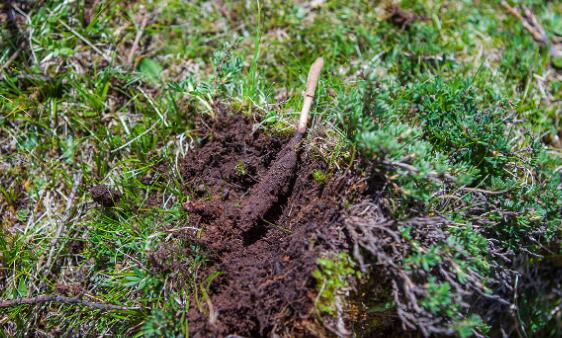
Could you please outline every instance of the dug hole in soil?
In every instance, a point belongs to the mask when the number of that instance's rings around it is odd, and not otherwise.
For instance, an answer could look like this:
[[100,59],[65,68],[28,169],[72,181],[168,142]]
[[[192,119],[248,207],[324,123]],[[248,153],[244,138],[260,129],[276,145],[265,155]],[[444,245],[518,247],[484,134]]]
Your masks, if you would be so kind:
[[[196,122],[196,132],[202,139],[183,159],[181,170],[187,184],[186,189],[190,199],[184,206],[189,212],[190,225],[204,230],[200,236],[191,235],[194,241],[201,243],[210,261],[203,274],[202,280],[220,271],[208,289],[208,300],[202,305],[192,300],[189,315],[189,330],[192,337],[223,337],[231,334],[250,337],[270,336],[277,334],[284,336],[313,336],[314,302],[317,296],[316,282],[311,274],[317,267],[317,259],[328,252],[335,252],[347,248],[341,218],[345,203],[350,203],[365,190],[364,180],[349,171],[328,171],[326,163],[305,144],[301,145],[295,172],[279,191],[274,191],[275,181],[259,187],[276,196],[266,199],[274,202],[260,221],[251,225],[242,211],[255,206],[263,206],[263,192],[255,192],[257,185],[269,170],[291,137],[268,134],[263,128],[256,128],[251,120],[238,114],[223,115],[215,119],[201,119]],[[328,174],[328,181],[315,180],[312,173],[318,170]]]

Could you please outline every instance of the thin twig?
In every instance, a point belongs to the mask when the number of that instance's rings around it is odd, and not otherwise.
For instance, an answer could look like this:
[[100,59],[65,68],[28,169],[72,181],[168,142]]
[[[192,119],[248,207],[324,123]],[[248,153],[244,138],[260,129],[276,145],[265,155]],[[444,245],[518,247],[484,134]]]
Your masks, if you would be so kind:
[[534,15],[529,9],[525,8],[524,11],[524,15],[521,14],[518,8],[515,8],[509,5],[506,1],[502,1],[501,4],[507,11],[518,19],[529,33],[532,35],[533,39],[537,42],[545,45],[549,44],[549,40],[546,34],[544,29],[538,22]]
[[55,302],[69,304],[78,304],[97,309],[104,310],[122,310],[124,311],[138,309],[138,307],[128,307],[111,304],[100,303],[88,301],[77,297],[69,297],[58,295],[41,295],[34,297],[24,297],[11,300],[0,300],[0,308],[2,308],[25,304],[32,305],[51,302]]
[[3,71],[8,68],[13,61],[17,58],[21,50],[22,49],[18,49],[12,54],[4,64],[0,66],[0,76],[1,76]]
[[511,6],[505,1],[502,1],[501,4],[509,13],[517,18],[531,35],[536,42],[548,48],[551,58],[554,59],[562,57],[562,42],[558,37],[549,38],[545,30],[536,17],[529,8],[523,6],[523,14],[521,14],[519,9]]
[[140,40],[143,34],[145,29],[148,22],[149,16],[144,6],[141,6],[141,7],[140,11],[143,16],[139,28],[136,33],[136,35],[127,60],[129,66],[134,67],[134,56],[139,45]]

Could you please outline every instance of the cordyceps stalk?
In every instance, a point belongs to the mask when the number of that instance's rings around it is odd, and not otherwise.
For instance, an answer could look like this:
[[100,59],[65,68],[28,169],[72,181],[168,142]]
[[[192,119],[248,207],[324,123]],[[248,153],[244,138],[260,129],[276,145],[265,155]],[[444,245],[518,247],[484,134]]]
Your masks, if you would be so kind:
[[240,224],[243,231],[247,231],[253,228],[259,220],[263,218],[268,211],[277,203],[282,196],[288,193],[290,182],[295,173],[300,145],[303,137],[306,131],[309,113],[313,100],[316,87],[323,64],[323,58],[318,58],[312,65],[309,71],[303,105],[296,131],[294,135],[279,153],[277,157],[266,174],[261,178],[260,182],[251,188],[247,198],[242,205]]

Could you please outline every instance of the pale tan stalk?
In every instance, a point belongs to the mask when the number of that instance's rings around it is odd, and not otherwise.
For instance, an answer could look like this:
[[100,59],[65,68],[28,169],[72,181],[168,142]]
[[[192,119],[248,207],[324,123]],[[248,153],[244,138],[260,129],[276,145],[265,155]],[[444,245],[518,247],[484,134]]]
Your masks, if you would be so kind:
[[320,57],[312,64],[309,72],[307,81],[306,88],[304,95],[304,100],[302,109],[297,127],[297,133],[303,134],[306,130],[309,116],[309,112],[314,99],[315,91],[319,77],[320,73],[324,63],[323,58]]

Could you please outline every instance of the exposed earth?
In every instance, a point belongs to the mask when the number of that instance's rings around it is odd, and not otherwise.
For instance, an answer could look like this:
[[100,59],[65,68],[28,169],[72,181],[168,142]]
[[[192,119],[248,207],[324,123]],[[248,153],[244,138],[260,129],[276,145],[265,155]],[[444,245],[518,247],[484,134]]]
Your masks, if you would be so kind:
[[[212,261],[204,275],[209,276],[218,271],[220,275],[211,283],[208,303],[203,306],[192,306],[189,314],[191,334],[196,337],[235,334],[247,336],[260,336],[272,333],[294,335],[297,330],[300,336],[313,329],[310,322],[312,308],[317,292],[312,273],[317,267],[317,259],[323,254],[346,246],[340,216],[345,204],[350,202],[365,190],[365,182],[349,171],[333,171],[304,144],[301,149],[295,172],[281,191],[273,191],[275,202],[260,221],[252,225],[244,211],[265,201],[253,198],[263,194],[252,189],[265,176],[285,144],[292,138],[285,136],[268,135],[262,128],[255,128],[249,118],[237,116],[223,116],[214,120],[199,121],[197,129],[204,138],[183,160],[182,170],[190,196],[195,197],[184,205],[191,212],[190,225],[203,229],[202,236],[194,239],[206,247]],[[276,183],[261,185],[266,190]],[[326,179],[318,179],[318,173],[322,173]]]

